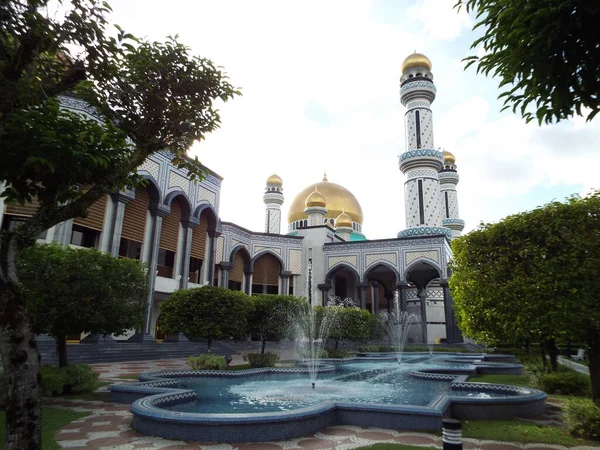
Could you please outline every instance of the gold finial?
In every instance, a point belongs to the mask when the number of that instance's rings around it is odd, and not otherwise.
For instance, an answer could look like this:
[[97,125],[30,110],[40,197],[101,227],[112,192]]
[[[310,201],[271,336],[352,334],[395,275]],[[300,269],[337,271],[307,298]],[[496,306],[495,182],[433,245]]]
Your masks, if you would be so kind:
[[323,182],[327,182],[328,181],[326,171],[325,169],[324,173]]

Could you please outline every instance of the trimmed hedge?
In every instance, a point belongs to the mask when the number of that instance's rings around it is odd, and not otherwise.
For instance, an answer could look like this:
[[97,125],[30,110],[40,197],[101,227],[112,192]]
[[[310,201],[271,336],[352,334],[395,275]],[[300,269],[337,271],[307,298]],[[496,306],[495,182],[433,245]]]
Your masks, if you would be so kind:
[[49,397],[72,393],[92,392],[96,387],[99,374],[94,372],[90,366],[85,364],[74,364],[62,368],[54,366],[48,366],[46,365],[41,367],[42,383],[42,395]]
[[222,370],[226,369],[227,363],[224,356],[219,355],[207,354],[202,354],[198,356],[192,356],[188,357],[187,364],[194,370]]
[[600,407],[594,403],[591,399],[571,399],[564,402],[564,418],[568,428],[569,432],[575,435],[596,440],[600,439]]
[[262,354],[260,353],[250,353],[245,356],[252,368],[270,367],[274,367],[276,362],[279,360],[279,356],[277,354],[270,352],[266,352]]
[[[300,352],[299,350],[299,356],[304,359],[308,358],[312,358],[313,356],[310,351],[305,350],[301,350]],[[323,349],[322,349],[316,357],[317,358],[329,358],[329,354],[327,350]]]
[[340,359],[348,357],[350,353],[347,349],[339,348],[337,349],[327,349],[328,355],[329,358],[333,358]]

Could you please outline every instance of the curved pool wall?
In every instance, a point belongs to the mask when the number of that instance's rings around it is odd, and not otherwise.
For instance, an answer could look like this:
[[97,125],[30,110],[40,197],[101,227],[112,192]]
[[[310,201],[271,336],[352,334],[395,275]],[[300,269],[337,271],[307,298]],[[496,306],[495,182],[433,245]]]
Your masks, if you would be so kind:
[[[306,368],[269,368],[227,372],[219,371],[191,371],[151,372],[141,374],[139,383],[109,386],[111,402],[132,403],[131,411],[133,415],[132,428],[144,434],[171,439],[222,442],[260,442],[278,440],[311,434],[332,425],[350,425],[397,429],[425,430],[441,428],[441,417],[452,417],[464,420],[473,419],[505,419],[538,415],[545,411],[546,393],[534,389],[492,384],[467,382],[469,376],[486,373],[519,374],[523,370],[520,364],[495,362],[515,360],[509,355],[479,355],[447,354],[449,363],[469,363],[469,367],[440,367],[408,372],[413,377],[450,382],[450,390],[470,390],[509,393],[514,397],[488,398],[440,395],[426,406],[399,405],[350,402],[329,402],[290,411],[259,413],[245,413],[225,414],[180,412],[163,409],[165,405],[182,404],[196,400],[196,391],[179,388],[179,379],[205,376],[234,378],[265,373],[306,373]],[[323,361],[321,372],[334,371],[335,367],[330,365],[338,362],[391,361],[395,359],[394,355],[370,356]]]

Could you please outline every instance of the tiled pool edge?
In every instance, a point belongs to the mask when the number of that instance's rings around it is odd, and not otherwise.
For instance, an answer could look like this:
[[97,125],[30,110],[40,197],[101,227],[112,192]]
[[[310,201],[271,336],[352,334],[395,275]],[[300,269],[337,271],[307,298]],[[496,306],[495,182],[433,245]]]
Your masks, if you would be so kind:
[[[145,434],[166,438],[199,441],[228,442],[259,442],[278,440],[311,434],[332,425],[352,425],[396,429],[424,430],[441,428],[441,417],[450,416],[462,419],[496,419],[538,415],[545,411],[546,394],[538,390],[508,386],[466,382],[467,376],[479,373],[508,373],[501,370],[518,371],[523,367],[517,364],[485,363],[483,354],[468,359],[474,368],[453,369],[453,373],[445,373],[420,371],[410,372],[411,376],[448,381],[452,381],[451,389],[468,389],[475,385],[479,388],[500,391],[512,390],[519,393],[519,397],[503,398],[475,398],[451,396],[440,396],[424,407],[346,402],[333,402],[291,411],[272,413],[234,414],[208,414],[176,412],[158,408],[156,404],[185,402],[195,398],[195,391],[177,388],[178,380],[165,378],[169,376],[195,376],[201,375],[237,377],[261,373],[301,372],[306,370],[301,368],[254,369],[232,372],[202,371],[154,372],[142,374],[140,383],[109,386],[112,401],[132,403],[131,410],[133,414],[132,428]],[[358,360],[363,361],[368,358],[352,358],[344,361]],[[369,360],[390,359],[380,357]],[[334,369],[326,366],[323,371]]]

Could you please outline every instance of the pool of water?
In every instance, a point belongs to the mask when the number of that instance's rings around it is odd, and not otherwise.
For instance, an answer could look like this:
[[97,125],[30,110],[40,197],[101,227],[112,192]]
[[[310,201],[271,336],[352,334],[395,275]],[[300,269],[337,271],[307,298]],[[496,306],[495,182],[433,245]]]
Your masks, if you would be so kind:
[[308,374],[263,374],[231,378],[215,377],[190,378],[181,380],[180,387],[195,390],[198,397],[197,401],[163,407],[172,411],[206,413],[249,413],[286,411],[327,402],[354,402],[425,406],[441,394],[463,395],[471,397],[505,397],[505,394],[471,391],[451,391],[449,382],[421,379],[409,376],[407,372],[431,367],[433,360],[422,360],[407,361],[400,365],[396,362],[352,362],[335,365],[335,372],[319,374],[313,389]]

